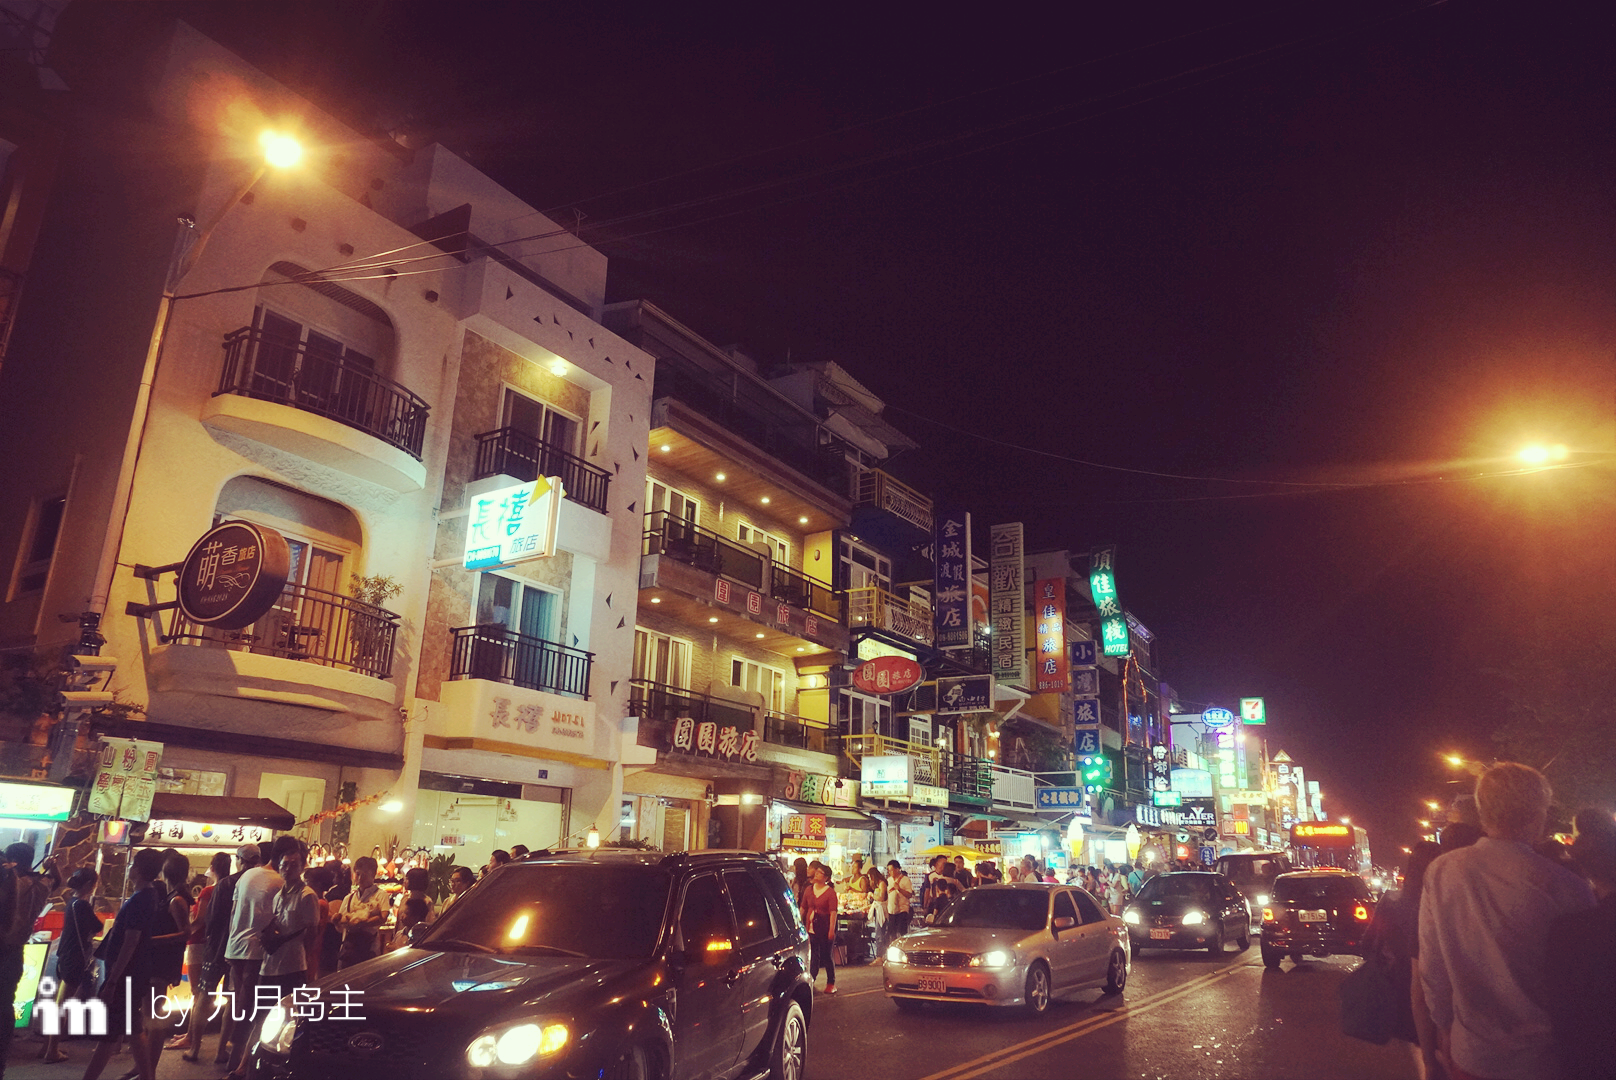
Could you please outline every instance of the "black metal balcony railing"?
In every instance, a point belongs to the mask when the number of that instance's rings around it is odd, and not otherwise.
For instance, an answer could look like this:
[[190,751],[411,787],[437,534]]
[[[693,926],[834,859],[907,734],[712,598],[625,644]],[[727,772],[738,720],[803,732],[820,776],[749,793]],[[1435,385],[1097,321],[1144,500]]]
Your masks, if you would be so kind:
[[389,678],[400,616],[386,609],[346,596],[302,585],[287,584],[276,607],[247,628],[227,631],[192,623],[175,608],[166,641],[223,647],[347,669],[382,679]]
[[964,798],[971,801],[984,803],[992,801],[993,789],[992,760],[957,754],[950,759],[947,770],[948,786],[951,796]]
[[663,555],[768,594],[775,598],[840,623],[843,619],[841,596],[823,583],[771,559],[762,553],[663,511],[647,515],[642,553]]
[[587,699],[593,653],[515,632],[495,623],[454,628],[449,679],[480,679],[503,682],[529,689],[559,693]]
[[365,367],[344,362],[343,357],[290,339],[274,336],[252,327],[243,327],[224,337],[225,359],[216,395],[233,394],[274,402],[326,417],[380,439],[421,460],[429,408],[426,402],[413,392]]
[[478,444],[473,479],[504,474],[528,483],[540,476],[560,476],[566,498],[600,513],[607,513],[609,484],[611,473],[527,433],[508,427],[476,435]]
[[[667,744],[674,722],[681,717],[689,717],[698,723],[711,722],[747,731],[754,730],[754,712],[746,706],[686,689],[636,678],[630,684],[629,713],[640,718],[640,745],[657,747]],[[807,722],[804,718],[767,709],[763,714],[762,741],[768,744],[825,752],[828,733],[825,729]]]

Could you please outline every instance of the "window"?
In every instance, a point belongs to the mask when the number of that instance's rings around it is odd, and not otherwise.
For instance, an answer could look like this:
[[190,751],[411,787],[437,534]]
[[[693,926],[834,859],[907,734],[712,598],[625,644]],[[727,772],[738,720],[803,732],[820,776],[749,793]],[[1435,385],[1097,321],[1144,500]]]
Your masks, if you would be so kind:
[[874,586],[890,590],[891,576],[891,563],[889,559],[845,536],[840,541],[840,557],[841,568],[846,577],[846,588],[854,589]]
[[867,734],[891,734],[891,705],[888,701],[843,690],[838,695],[838,715],[839,733],[844,736]]
[[929,717],[921,716],[911,716],[909,720],[909,741],[920,746],[929,747],[932,743],[932,722]]
[[554,407],[507,387],[504,391],[500,427],[513,429],[572,455],[578,455],[580,438],[583,426],[579,419],[559,411]]
[[721,943],[733,948],[733,934],[729,910],[715,874],[704,874],[692,879],[686,887],[679,920],[679,927],[683,948],[687,950],[705,950],[709,945]]
[[760,693],[763,697],[766,708],[777,713],[783,712],[785,672],[736,657],[732,662],[732,685],[739,688]]
[[347,399],[363,397],[364,381],[349,380],[345,390],[344,374],[348,371],[374,372],[377,366],[374,357],[349,346],[336,337],[260,305],[255,309],[254,324],[264,336],[253,363],[253,390],[275,400],[309,406],[335,408]]
[[11,594],[12,598],[44,591],[65,511],[66,497],[62,496],[43,499],[34,504],[19,553]]
[[633,678],[676,688],[688,689],[691,646],[690,642],[636,627]]
[[1053,917],[1058,919],[1063,917],[1072,919],[1074,926],[1081,925],[1084,920],[1080,918],[1073,902],[1072,893],[1063,891],[1055,894],[1053,905]]
[[679,518],[694,524],[700,524],[700,502],[687,494],[658,481],[648,479],[645,506],[647,515],[665,511],[671,517]]
[[480,575],[475,616],[477,626],[497,626],[530,637],[553,642],[559,640],[561,596],[555,592],[528,584],[498,573],[486,572]]
[[1082,924],[1100,923],[1106,921],[1106,917],[1094,900],[1087,892],[1072,892],[1071,896],[1076,903],[1081,916]]
[[738,538],[741,542],[751,544],[760,542],[766,545],[773,560],[785,566],[790,566],[790,546],[788,541],[774,536],[743,522],[738,525]]
[[745,871],[728,871],[723,874],[724,884],[729,893],[736,920],[738,948],[745,949],[765,943],[777,936],[766,897],[753,875]]

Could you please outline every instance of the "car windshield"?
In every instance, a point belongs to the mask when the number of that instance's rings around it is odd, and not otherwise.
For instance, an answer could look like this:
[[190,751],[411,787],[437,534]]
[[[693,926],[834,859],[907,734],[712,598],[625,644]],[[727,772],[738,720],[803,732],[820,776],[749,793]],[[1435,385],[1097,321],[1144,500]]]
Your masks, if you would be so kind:
[[1018,889],[1000,889],[970,890],[963,894],[950,911],[945,924],[950,926],[1013,929],[1030,931],[1045,928],[1049,901],[1048,893],[1042,890]]
[[1174,897],[1203,899],[1210,895],[1210,879],[1205,877],[1166,875],[1153,878],[1141,891],[1140,899],[1155,900]]
[[672,885],[668,874],[649,866],[552,865],[540,864],[510,866],[495,873],[449,907],[418,946],[422,948],[500,954],[556,955],[600,959],[628,959],[649,957],[656,945]]
[[1319,878],[1281,878],[1276,884],[1273,897],[1277,901],[1286,901],[1332,903],[1350,902],[1367,898],[1367,889],[1362,880],[1351,876],[1344,875]]

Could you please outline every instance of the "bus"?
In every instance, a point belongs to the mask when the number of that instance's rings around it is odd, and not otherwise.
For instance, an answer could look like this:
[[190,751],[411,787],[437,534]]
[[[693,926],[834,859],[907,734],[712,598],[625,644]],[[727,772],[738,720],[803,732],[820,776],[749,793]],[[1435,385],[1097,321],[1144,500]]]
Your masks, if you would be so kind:
[[1291,860],[1296,869],[1331,867],[1342,869],[1363,876],[1366,881],[1373,868],[1366,829],[1339,822],[1297,822],[1291,829]]

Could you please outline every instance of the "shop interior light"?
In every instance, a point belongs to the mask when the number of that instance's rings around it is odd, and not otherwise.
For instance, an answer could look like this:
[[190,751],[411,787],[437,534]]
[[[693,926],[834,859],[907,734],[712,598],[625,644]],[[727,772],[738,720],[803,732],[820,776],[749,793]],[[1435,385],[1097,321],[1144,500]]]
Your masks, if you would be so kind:
[[671,445],[667,444],[660,445],[660,452],[667,453],[671,451]]
[[600,832],[597,826],[592,825],[587,832],[585,840],[586,847],[593,849],[599,848],[601,843]]

